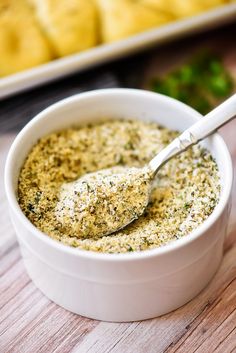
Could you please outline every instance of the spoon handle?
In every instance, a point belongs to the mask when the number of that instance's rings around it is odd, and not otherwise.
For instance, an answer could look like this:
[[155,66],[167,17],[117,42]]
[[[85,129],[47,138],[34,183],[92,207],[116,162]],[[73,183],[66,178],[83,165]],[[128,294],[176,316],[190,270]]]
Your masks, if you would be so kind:
[[175,139],[157,155],[150,161],[149,166],[155,175],[160,168],[168,161],[173,157],[179,154],[184,151],[189,147],[197,143],[208,136],[213,133],[219,128],[231,120],[236,117],[236,93],[228,99],[209,113],[186,130],[178,137]]

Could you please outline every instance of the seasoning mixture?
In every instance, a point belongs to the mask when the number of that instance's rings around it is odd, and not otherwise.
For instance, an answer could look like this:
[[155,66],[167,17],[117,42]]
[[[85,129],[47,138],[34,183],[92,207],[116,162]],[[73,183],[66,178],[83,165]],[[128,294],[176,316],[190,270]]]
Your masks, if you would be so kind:
[[87,174],[74,182],[68,183],[62,185],[58,203],[56,207],[56,216],[58,220],[63,226],[63,231],[68,234],[81,238],[101,237],[104,235],[110,234],[122,228],[140,216],[144,211],[149,201],[151,173],[148,173],[148,169],[121,167],[112,167],[114,168],[104,169],[97,172]]
[[[218,202],[220,191],[220,183],[217,165],[209,152],[199,146],[195,146],[168,162],[159,172],[154,182],[150,198],[150,202],[143,215],[120,231],[104,236],[98,233],[97,229],[93,229],[93,213],[86,207],[88,199],[88,185],[91,187],[94,172],[104,169],[116,167],[115,172],[120,171],[123,178],[122,167],[127,167],[137,168],[142,167],[179,134],[154,123],[150,123],[133,120],[113,120],[65,130],[51,134],[40,139],[28,156],[24,164],[19,177],[18,194],[19,203],[24,213],[34,225],[54,239],[60,241],[66,245],[99,252],[118,253],[144,250],[161,246],[180,238],[188,234],[202,223],[212,212]],[[109,171],[101,171],[106,174],[106,182],[113,181]],[[85,202],[83,203],[76,192],[81,192]],[[129,203],[125,202],[125,207],[129,207]],[[124,207],[118,202],[119,207]],[[102,208],[100,218],[102,219]]]

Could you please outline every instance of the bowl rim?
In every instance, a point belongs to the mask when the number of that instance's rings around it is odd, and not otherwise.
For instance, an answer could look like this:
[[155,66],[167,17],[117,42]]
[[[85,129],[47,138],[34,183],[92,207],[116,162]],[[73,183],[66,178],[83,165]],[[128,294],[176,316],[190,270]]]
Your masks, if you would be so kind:
[[17,200],[13,184],[13,176],[11,172],[13,159],[18,152],[18,144],[24,140],[25,133],[34,128],[35,123],[42,119],[47,119],[48,114],[65,106],[80,100],[97,96],[122,94],[127,95],[136,95],[147,96],[155,98],[157,97],[162,100],[174,104],[187,112],[194,114],[198,120],[202,115],[189,106],[173,98],[165,96],[161,94],[139,89],[121,88],[108,88],[80,93],[61,100],[51,105],[32,118],[17,135],[10,148],[5,165],[4,179],[6,195],[11,209],[25,227],[29,231],[42,242],[58,251],[69,255],[86,259],[117,262],[124,261],[144,260],[150,258],[167,254],[177,250],[191,243],[205,233],[215,222],[222,214],[229,200],[233,181],[233,169],[231,157],[226,144],[223,139],[218,133],[214,133],[211,138],[214,139],[215,143],[221,144],[223,157],[226,168],[224,170],[225,187],[224,191],[221,195],[218,203],[210,216],[198,227],[188,235],[167,244],[162,247],[140,251],[136,251],[127,253],[103,253],[71,247],[53,239],[45,233],[41,231],[29,221],[21,209]]

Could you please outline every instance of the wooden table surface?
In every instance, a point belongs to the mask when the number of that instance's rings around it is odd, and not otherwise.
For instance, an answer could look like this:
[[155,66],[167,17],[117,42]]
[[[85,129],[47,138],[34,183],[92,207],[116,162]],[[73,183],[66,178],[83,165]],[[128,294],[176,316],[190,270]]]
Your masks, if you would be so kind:
[[[158,318],[141,322],[125,323],[109,323],[92,320],[75,315],[61,308],[47,299],[33,284],[26,273],[12,226],[8,214],[3,184],[3,176],[4,162],[7,152],[19,126],[10,123],[12,115],[18,116],[12,109],[12,104],[16,105],[30,97],[33,103],[37,91],[7,101],[0,105],[0,123],[2,115],[7,117],[6,123],[0,124],[0,180],[0,353],[49,353],[86,352],[143,353],[181,352],[224,353],[236,352],[236,197],[236,182],[234,180],[232,212],[229,221],[229,231],[225,244],[223,261],[218,271],[208,286],[192,301],[175,311]],[[222,133],[229,147],[236,169],[236,121],[232,121],[229,125],[223,128]],[[30,119],[30,110],[24,110],[21,120]],[[35,103],[35,111],[43,106]],[[236,59],[236,54],[232,46],[232,55]],[[233,67],[236,73],[236,61]]]

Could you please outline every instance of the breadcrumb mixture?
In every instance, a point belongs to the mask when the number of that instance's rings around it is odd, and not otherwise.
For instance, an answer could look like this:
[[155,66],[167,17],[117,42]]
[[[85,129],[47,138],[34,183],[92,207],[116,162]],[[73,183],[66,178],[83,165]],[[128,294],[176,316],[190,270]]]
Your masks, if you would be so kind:
[[81,127],[68,129],[53,133],[40,139],[30,152],[20,172],[18,188],[18,199],[23,212],[34,225],[54,239],[60,241],[64,244],[86,250],[111,253],[121,253],[144,250],[159,247],[187,235],[201,224],[211,214],[219,200],[220,188],[220,181],[217,165],[210,153],[197,145],[171,160],[160,170],[154,182],[149,205],[142,216],[123,229],[113,234],[100,237],[89,234],[85,237],[68,229],[62,217],[58,217],[58,206],[61,200],[61,193],[66,184],[74,182],[81,177],[99,170],[117,166],[142,167],[179,134],[177,132],[161,127],[155,123],[145,122],[134,120],[111,120]]
[[116,167],[100,170],[96,172],[86,174],[74,182],[63,184],[60,192],[59,201],[56,207],[56,216],[58,220],[63,226],[63,232],[79,238],[89,238],[94,237],[98,238],[112,233],[119,230],[142,215],[149,201],[149,197],[151,189],[151,171],[147,168]]

